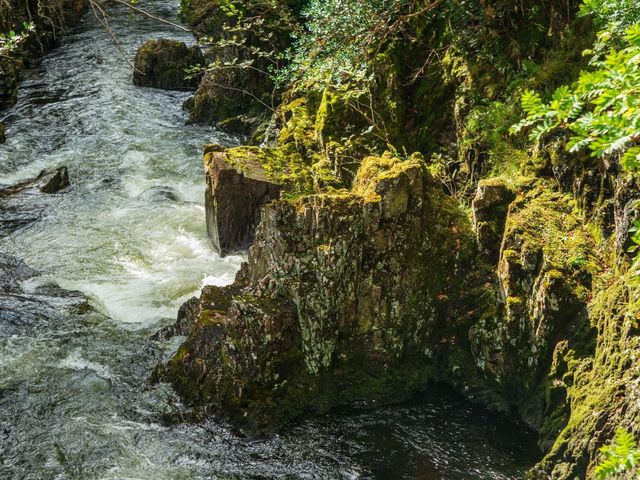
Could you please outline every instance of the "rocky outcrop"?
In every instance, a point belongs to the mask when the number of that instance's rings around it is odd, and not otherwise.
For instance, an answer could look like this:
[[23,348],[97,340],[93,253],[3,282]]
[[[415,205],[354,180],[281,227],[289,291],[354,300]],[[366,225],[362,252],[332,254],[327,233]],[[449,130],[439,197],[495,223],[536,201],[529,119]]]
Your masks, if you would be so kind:
[[279,425],[306,412],[321,412],[338,405],[372,405],[405,399],[414,392],[425,389],[436,374],[461,368],[452,366],[466,319],[457,309],[465,295],[465,282],[473,249],[471,226],[452,199],[444,195],[427,171],[419,155],[403,162],[391,155],[364,160],[352,190],[272,202],[262,208],[262,218],[248,259],[233,285],[225,288],[207,287],[203,292],[192,330],[174,357],[156,371],[156,379],[170,381],[188,403],[206,406],[249,428],[261,429]]
[[509,205],[515,199],[515,195],[511,188],[502,180],[496,179],[479,181],[476,194],[473,201],[474,227],[480,252],[485,256],[490,263],[495,264],[499,257]]
[[208,234],[218,252],[224,254],[247,249],[253,242],[255,231],[261,219],[261,207],[271,201],[280,198],[281,187],[269,179],[260,161],[259,149],[240,149],[228,150],[215,145],[205,146],[205,168],[206,186],[205,203]]
[[204,58],[198,46],[189,47],[183,42],[164,39],[146,41],[137,51],[134,62],[133,83],[138,86],[174,90],[191,90],[197,88],[201,75],[188,73],[191,69],[204,67]]
[[561,194],[557,193],[540,181],[533,181],[520,184],[518,196],[509,208],[497,271],[498,298],[495,306],[486,310],[477,324],[471,329],[470,338],[477,365],[505,396],[518,407],[521,416],[532,426],[541,432],[541,447],[548,449],[567,422],[569,413],[564,375],[575,366],[578,359],[593,355],[595,332],[591,327],[587,311],[594,276],[599,272],[600,261],[595,254],[595,243],[574,209]]
[[4,3],[0,11],[0,33],[5,34],[11,31],[20,32],[25,22],[33,22],[35,30],[16,52],[12,53],[11,57],[0,57],[0,110],[14,104],[17,98],[17,84],[23,69],[32,65],[42,55],[59,43],[66,29],[77,22],[89,3],[85,0],[52,0],[45,2],[34,0],[11,0]]

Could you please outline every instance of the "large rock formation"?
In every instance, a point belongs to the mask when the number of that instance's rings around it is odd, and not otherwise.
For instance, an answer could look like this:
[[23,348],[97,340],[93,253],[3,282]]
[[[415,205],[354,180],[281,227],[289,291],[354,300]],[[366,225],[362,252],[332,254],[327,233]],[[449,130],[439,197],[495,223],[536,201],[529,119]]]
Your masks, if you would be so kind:
[[[499,263],[497,269],[497,303],[483,312],[479,321],[470,331],[471,341],[477,365],[496,386],[518,409],[521,416],[541,433],[541,446],[548,450],[568,420],[567,382],[580,360],[593,354],[595,333],[590,324],[587,309],[594,277],[599,271],[599,260],[595,254],[595,243],[573,207],[562,194],[556,193],[542,181],[531,181],[519,185],[519,195],[510,206],[502,237]],[[482,185],[478,195],[487,196]],[[477,208],[484,203],[477,200],[473,203]]]
[[192,302],[193,326],[186,341],[168,363],[158,368],[156,378],[171,382],[190,404],[205,405],[250,428],[268,428],[307,412],[319,412],[344,404],[372,405],[405,399],[454,366],[453,352],[464,338],[466,316],[458,310],[464,297],[473,246],[470,224],[452,199],[444,195],[418,155],[404,162],[390,155],[380,158],[367,158],[361,167],[352,190],[272,202],[262,208],[262,218],[248,260],[232,287],[206,287],[196,309]]
[[204,66],[204,58],[198,46],[189,47],[183,42],[165,39],[159,39],[146,41],[137,51],[134,62],[133,83],[138,86],[175,90],[189,90],[194,89],[198,86],[201,75],[188,72],[193,69]]
[[[206,186],[205,203],[208,234],[217,250],[222,254],[248,249],[252,245],[255,231],[261,219],[261,207],[267,203],[280,197],[281,187],[270,180],[260,162],[259,149],[227,150],[216,145],[205,146],[205,168]],[[242,158],[238,159],[238,151],[242,151]]]

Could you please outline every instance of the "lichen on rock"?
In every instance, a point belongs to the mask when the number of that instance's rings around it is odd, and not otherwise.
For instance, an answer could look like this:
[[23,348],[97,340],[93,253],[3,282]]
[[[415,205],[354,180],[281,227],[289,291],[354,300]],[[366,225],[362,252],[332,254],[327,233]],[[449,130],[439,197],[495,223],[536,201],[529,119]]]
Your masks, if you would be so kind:
[[458,327],[454,313],[458,300],[464,296],[464,268],[474,250],[469,220],[433,181],[420,155],[404,161],[389,154],[383,157],[366,159],[352,191],[319,194],[272,202],[262,208],[262,219],[248,258],[233,286],[222,288],[208,287],[200,301],[201,309],[194,328],[176,355],[164,366],[159,367],[157,378],[171,382],[190,403],[209,406],[247,427],[261,429],[279,425],[306,412],[321,412],[335,406],[349,404],[370,405],[399,400],[425,388],[436,376],[437,366],[448,362],[447,350],[456,348]]
[[541,446],[548,448],[568,420],[566,389],[562,379],[567,367],[559,367],[559,362],[571,363],[567,355],[575,360],[593,355],[595,332],[590,326],[587,310],[594,277],[600,270],[600,260],[596,255],[595,244],[568,197],[556,192],[542,181],[533,180],[520,185],[518,195],[509,208],[496,276],[499,293],[495,307],[485,311],[480,320],[470,331],[471,342],[477,364],[519,410],[521,416],[531,425],[541,432]]

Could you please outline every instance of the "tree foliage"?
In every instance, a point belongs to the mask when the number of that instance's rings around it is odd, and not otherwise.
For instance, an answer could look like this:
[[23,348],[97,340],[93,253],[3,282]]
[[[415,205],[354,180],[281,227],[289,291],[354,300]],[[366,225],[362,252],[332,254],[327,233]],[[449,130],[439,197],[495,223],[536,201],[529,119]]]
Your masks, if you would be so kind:
[[640,165],[640,24],[635,24],[627,29],[624,39],[624,47],[619,50],[612,48],[603,60],[597,61],[595,70],[583,72],[577,82],[571,86],[564,86],[557,89],[549,102],[544,102],[538,92],[526,91],[522,98],[522,106],[527,117],[511,129],[514,134],[529,127],[531,140],[540,142],[545,135],[560,129],[570,133],[567,148],[571,153],[586,149],[594,156],[604,158],[610,157],[620,158],[623,166],[636,170]]
[[304,20],[304,28],[300,33],[296,32],[294,44],[287,54],[289,66],[280,73],[280,80],[286,82],[302,80],[306,83],[342,84],[353,79],[363,79],[367,74],[367,63],[369,56],[380,40],[397,29],[399,19],[412,10],[415,5],[414,0],[309,0],[307,6],[302,13]]
[[18,46],[26,41],[30,33],[35,32],[35,25],[26,21],[23,25],[23,30],[18,33],[11,31],[7,34],[0,34],[0,56],[7,56],[18,48]]

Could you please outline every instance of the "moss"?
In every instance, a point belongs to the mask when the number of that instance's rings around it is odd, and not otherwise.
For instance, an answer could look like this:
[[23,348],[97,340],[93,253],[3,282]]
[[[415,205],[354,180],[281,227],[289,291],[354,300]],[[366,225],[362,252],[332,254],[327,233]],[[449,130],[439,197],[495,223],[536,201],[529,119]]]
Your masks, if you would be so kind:
[[640,347],[640,339],[636,332],[637,320],[640,309],[639,295],[640,287],[632,271],[603,278],[597,289],[597,293],[589,306],[591,320],[598,330],[597,349],[592,359],[576,359],[569,357],[566,367],[571,374],[568,378],[567,389],[571,409],[568,422],[542,463],[546,471],[567,471],[565,478],[576,476],[583,478],[596,478],[593,469],[597,456],[597,448],[608,442],[617,427],[623,427],[637,435],[640,416],[638,392],[634,387],[640,377],[636,353]]

